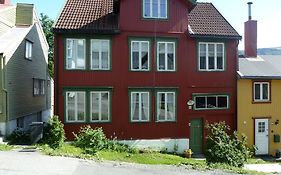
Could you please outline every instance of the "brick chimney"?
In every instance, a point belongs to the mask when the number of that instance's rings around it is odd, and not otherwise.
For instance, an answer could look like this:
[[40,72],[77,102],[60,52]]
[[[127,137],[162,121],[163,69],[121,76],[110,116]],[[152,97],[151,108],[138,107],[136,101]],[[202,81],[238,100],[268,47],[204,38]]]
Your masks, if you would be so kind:
[[244,24],[245,28],[244,35],[245,55],[245,57],[257,57],[257,22],[256,20],[252,20],[251,8],[252,2],[248,2],[248,13],[249,11],[248,22],[247,20]]
[[0,5],[11,5],[11,0],[0,0]]

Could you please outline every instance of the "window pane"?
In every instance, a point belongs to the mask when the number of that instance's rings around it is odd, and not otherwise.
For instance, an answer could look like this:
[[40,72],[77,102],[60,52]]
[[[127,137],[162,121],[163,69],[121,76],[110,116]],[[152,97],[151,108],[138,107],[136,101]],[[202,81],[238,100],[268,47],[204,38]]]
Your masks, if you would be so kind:
[[92,120],[99,120],[99,94],[97,93],[91,93],[92,101],[91,107],[92,115],[91,113],[92,117]]
[[103,52],[101,53],[102,57],[102,69],[109,69],[109,57],[108,52]]
[[139,109],[140,111],[139,107],[140,103],[139,105],[140,96],[139,98],[139,93],[133,93],[132,98],[132,113],[133,121],[135,121],[139,120]]
[[83,93],[79,93],[81,92],[77,93],[77,107],[78,109],[77,108],[78,115],[77,113],[78,119],[78,121],[83,121],[85,116],[85,94]]
[[68,92],[70,93],[67,93],[67,120],[70,121],[75,121],[75,103],[76,93],[72,92]]
[[216,108],[217,106],[216,101],[216,97],[207,97],[207,108]]
[[148,93],[142,93],[141,96],[142,94],[141,98],[142,96],[141,101],[141,113],[142,117],[141,115],[141,120],[146,121],[150,120],[149,119],[149,98]]
[[175,118],[175,103],[174,105],[175,101],[175,97],[174,93],[167,93],[167,120],[174,120]]
[[139,52],[133,52],[132,58],[133,56],[132,60],[133,58],[132,62],[133,60],[133,69],[139,69]]
[[227,108],[228,106],[228,102],[227,97],[219,96],[218,99],[218,108]]
[[158,43],[158,47],[159,51],[158,49],[159,53],[165,53],[165,43]]
[[174,44],[169,43],[167,44],[168,52],[168,70],[174,70],[174,63],[175,65],[174,56]]
[[222,71],[223,67],[223,57],[220,56],[220,58],[218,55],[217,60],[217,69],[221,69]]
[[160,17],[162,18],[166,18],[167,16],[167,0],[160,0]]
[[148,53],[146,52],[142,52],[142,58],[141,62],[142,64],[142,69],[143,69],[147,70],[148,68]]
[[214,44],[208,44],[208,68],[211,69],[215,69],[215,51]]
[[109,119],[109,94],[107,93],[101,93],[101,120],[106,121],[110,120]]
[[200,69],[206,69],[206,44],[200,44],[199,47],[200,51],[199,49],[200,61]]
[[158,120],[165,120],[165,109],[166,111],[165,104],[165,94],[163,93],[159,93],[158,96]]
[[152,17],[158,17],[158,0],[152,0]]
[[139,49],[139,42],[132,42],[132,51],[137,51],[138,53]]
[[261,97],[260,94],[261,96],[260,91],[260,87],[261,89],[260,84],[256,84],[254,85],[255,87],[255,98],[256,100],[260,100],[261,98]]
[[99,52],[92,52],[92,69],[98,69],[99,67]]
[[144,17],[151,17],[150,9],[151,3],[150,5],[150,0],[145,0],[144,3]]
[[165,54],[159,54],[159,70],[165,70]]
[[268,100],[269,98],[269,92],[268,94],[269,91],[268,84],[265,84],[264,82],[263,87],[263,100]]
[[196,108],[200,109],[201,108],[206,108],[206,98],[204,97],[196,97],[195,102],[196,100]]

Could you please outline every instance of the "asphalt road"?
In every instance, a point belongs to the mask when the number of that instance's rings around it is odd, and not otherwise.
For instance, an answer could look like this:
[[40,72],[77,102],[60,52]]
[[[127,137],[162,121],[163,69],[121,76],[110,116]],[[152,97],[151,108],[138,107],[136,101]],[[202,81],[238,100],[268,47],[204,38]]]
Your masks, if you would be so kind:
[[187,168],[182,166],[180,167],[172,166],[156,165],[144,165],[124,163],[112,162],[106,161],[100,162],[83,160],[74,158],[58,157],[54,157],[43,155],[38,152],[28,152],[19,150],[11,151],[0,152],[0,175],[187,175],[226,175],[230,174],[218,170],[212,171],[199,171]]

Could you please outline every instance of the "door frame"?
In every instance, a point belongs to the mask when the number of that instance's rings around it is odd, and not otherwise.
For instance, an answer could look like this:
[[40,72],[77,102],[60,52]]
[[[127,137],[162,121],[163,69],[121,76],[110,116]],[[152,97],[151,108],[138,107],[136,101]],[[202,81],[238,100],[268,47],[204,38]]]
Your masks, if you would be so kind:
[[[256,119],[263,119],[268,120],[268,140],[267,138],[268,142],[268,147],[267,154],[264,155],[269,155],[270,153],[270,121],[271,117],[254,117],[252,118],[253,120],[253,124],[254,128],[253,126],[254,133],[253,131],[254,137],[254,145],[256,145]],[[260,154],[258,155],[262,155],[264,154]],[[256,156],[256,153],[255,154]]]
[[204,153],[204,146],[205,148],[204,139],[205,131],[204,133],[205,129],[204,131],[205,122],[203,117],[192,117],[191,119],[190,117],[188,128],[189,126],[189,147],[191,150],[190,146],[191,134],[191,121],[194,120],[201,120],[202,127],[202,131],[201,134],[202,132],[201,145],[202,143],[201,148],[201,153],[198,154]]

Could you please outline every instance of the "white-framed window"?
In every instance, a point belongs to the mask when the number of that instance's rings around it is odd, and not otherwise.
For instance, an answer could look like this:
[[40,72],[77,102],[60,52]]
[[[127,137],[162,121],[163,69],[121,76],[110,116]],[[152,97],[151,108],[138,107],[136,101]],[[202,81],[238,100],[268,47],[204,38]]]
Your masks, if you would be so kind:
[[110,40],[102,39],[91,39],[91,69],[94,70],[109,70],[110,68]]
[[225,69],[224,43],[213,43],[203,42],[199,42],[199,47],[198,51],[199,59],[198,64],[199,62],[199,71],[224,71]]
[[228,109],[229,107],[229,96],[227,95],[198,95],[194,97],[195,103],[195,109],[200,110],[217,109]]
[[29,60],[32,60],[32,53],[33,43],[30,41],[26,40],[25,43],[25,58]]
[[162,42],[157,42],[157,70],[160,71],[175,71],[176,67],[176,63],[175,46],[175,42],[164,42],[160,41]]
[[80,91],[80,92],[71,91],[67,91],[66,94],[66,115],[66,121],[69,122],[83,122],[85,121],[86,107],[86,103],[85,92]]
[[146,122],[150,121],[150,92],[144,91],[138,91],[140,92],[135,91],[134,92],[130,92],[130,118],[131,122]]
[[130,66],[132,71],[149,71],[150,59],[150,45],[149,41],[131,41],[131,66]]
[[91,122],[109,122],[110,120],[110,92],[108,91],[92,91],[90,96],[91,102],[90,100],[91,110],[91,115],[90,113],[91,118]]
[[66,69],[72,70],[73,69],[82,69],[82,70],[86,68],[86,40],[84,39],[72,39],[68,38],[70,39],[66,39]]
[[254,82],[254,101],[257,102],[263,102],[270,101],[270,83],[268,82]]
[[41,79],[35,79],[34,77],[33,82],[33,94],[34,96],[38,96],[45,95],[45,80]]
[[175,121],[176,119],[176,93],[174,92],[157,92],[157,97],[156,101],[157,105],[157,121]]
[[166,19],[168,15],[168,9],[167,0],[143,0],[143,17],[146,18],[151,18]]

